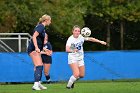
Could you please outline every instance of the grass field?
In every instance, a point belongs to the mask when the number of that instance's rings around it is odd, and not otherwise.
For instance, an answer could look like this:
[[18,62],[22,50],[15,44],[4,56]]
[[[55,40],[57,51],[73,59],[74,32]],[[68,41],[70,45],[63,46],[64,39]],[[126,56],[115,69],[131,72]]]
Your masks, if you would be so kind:
[[42,84],[46,86],[47,86],[48,89],[47,90],[43,90],[37,91],[31,90],[31,88],[33,84],[1,84],[0,87],[0,93],[140,93],[140,84],[139,80],[138,82],[134,81],[136,82],[76,82],[75,87],[74,89],[68,89],[64,88],[66,87],[66,82],[61,83],[57,83],[49,84],[50,85]]

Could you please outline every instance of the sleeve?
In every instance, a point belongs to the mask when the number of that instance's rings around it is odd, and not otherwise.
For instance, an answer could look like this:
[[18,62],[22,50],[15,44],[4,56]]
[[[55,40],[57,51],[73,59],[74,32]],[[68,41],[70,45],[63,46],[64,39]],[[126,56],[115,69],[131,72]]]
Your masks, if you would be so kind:
[[42,33],[44,30],[44,26],[42,25],[37,25],[37,27],[33,30],[36,31],[39,33]]
[[47,43],[46,45],[45,43],[43,47],[47,49],[48,48]]
[[50,42],[49,44],[50,46],[50,50],[52,50],[52,46]]
[[88,39],[88,37],[84,37],[81,35],[80,34],[80,38],[82,42],[89,40]]
[[66,43],[66,46],[71,46],[71,39],[69,37]]
[[89,37],[84,37],[84,40],[87,41],[89,40]]

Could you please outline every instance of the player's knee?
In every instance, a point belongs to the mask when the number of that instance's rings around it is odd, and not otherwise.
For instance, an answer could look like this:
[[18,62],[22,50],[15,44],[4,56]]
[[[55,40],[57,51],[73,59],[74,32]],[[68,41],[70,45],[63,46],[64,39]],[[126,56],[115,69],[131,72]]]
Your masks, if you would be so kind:
[[79,77],[79,73],[74,73],[74,77],[77,78]]

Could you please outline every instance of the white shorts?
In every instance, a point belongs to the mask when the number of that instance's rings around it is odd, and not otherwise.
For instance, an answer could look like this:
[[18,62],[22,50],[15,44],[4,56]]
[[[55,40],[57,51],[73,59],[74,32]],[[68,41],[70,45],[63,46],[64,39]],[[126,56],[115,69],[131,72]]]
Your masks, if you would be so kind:
[[68,64],[77,63],[79,67],[84,65],[84,63],[83,56],[75,57],[77,56],[69,55],[68,58]]

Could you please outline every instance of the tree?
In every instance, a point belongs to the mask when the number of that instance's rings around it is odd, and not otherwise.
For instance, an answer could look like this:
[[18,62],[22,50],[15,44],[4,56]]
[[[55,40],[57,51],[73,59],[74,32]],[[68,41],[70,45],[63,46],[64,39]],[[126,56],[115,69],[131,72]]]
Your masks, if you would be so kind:
[[[52,31],[54,33],[49,33],[54,37],[51,37],[51,40],[58,40],[60,41],[55,41],[60,45],[55,45],[57,43],[53,43],[54,45],[55,46],[59,46],[54,48],[57,49],[63,50],[66,48],[64,48],[65,41],[61,40],[61,41],[58,39],[67,38],[71,33],[72,28],[74,25],[78,25],[82,27],[84,24],[83,16],[88,6],[90,0],[83,0],[85,1],[77,0],[13,0],[11,1],[7,0],[3,0],[5,1],[0,1],[1,9],[0,25],[0,29],[4,29],[2,30],[0,30],[2,32],[21,32],[19,33],[26,32],[31,33],[35,25],[37,24],[38,20],[42,15],[47,14],[51,16],[52,18],[52,24],[50,28],[46,28]],[[64,37],[59,37],[62,36]],[[61,46],[62,46],[64,47],[60,47]],[[54,36],[55,35],[57,36]],[[61,42],[62,41],[64,42]]]
[[[90,10],[90,14],[95,15],[93,16],[97,16],[101,18],[102,18],[103,21],[107,23],[107,36],[110,36],[110,25],[114,24],[113,23],[113,22],[118,21],[120,22],[120,26],[121,40],[121,49],[123,49],[123,39],[124,29],[124,25],[125,21],[132,21],[136,22],[140,20],[140,10],[139,12],[140,8],[140,1],[138,0],[133,0],[135,1],[129,0],[94,0],[94,3],[93,1],[91,9],[88,10]],[[107,41],[109,44],[110,46],[110,37],[107,37]]]
[[[0,30],[3,32],[18,32],[23,33],[21,32],[26,32],[30,33],[33,29],[33,28],[37,23],[39,18],[42,14],[41,8],[39,7],[43,5],[45,0],[36,0],[36,2],[33,1],[35,0],[16,0],[8,1],[10,0],[6,0],[0,3],[2,6],[1,10],[2,8],[1,15],[2,13],[1,18],[1,24],[4,24],[0,26],[0,28],[5,28],[5,30]],[[7,27],[8,26],[10,27]]]
[[[46,6],[43,6],[44,11],[46,11],[50,16],[51,14],[52,20],[52,25],[50,29],[54,32],[52,33],[51,31],[49,34],[49,39],[51,40],[55,40],[56,42],[52,42],[53,45],[55,49],[57,49],[56,51],[64,50],[65,48],[66,39],[71,35],[71,32],[74,25],[78,25],[82,27],[84,26],[84,23],[83,16],[85,13],[87,8],[90,3],[89,1],[91,0],[83,0],[85,1],[77,0],[48,0],[45,5]],[[61,42],[62,43],[55,43],[57,42]]]
[[83,16],[86,11],[87,8],[90,3],[89,1],[91,0],[83,0],[85,1],[77,0],[48,0],[48,2],[46,4],[47,7],[43,8],[47,10],[45,11],[52,16],[53,28],[56,32],[57,31],[62,34],[68,36],[71,34],[72,27],[75,25],[78,25],[82,27],[84,24]]

